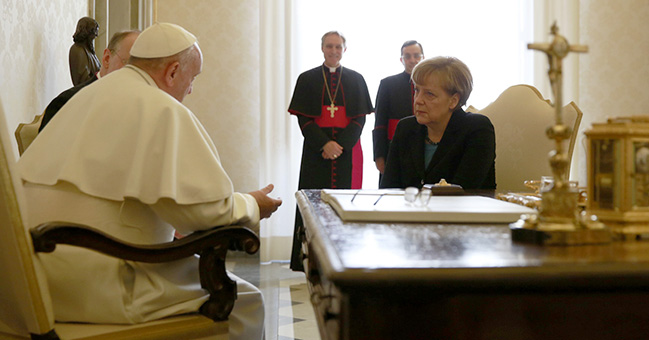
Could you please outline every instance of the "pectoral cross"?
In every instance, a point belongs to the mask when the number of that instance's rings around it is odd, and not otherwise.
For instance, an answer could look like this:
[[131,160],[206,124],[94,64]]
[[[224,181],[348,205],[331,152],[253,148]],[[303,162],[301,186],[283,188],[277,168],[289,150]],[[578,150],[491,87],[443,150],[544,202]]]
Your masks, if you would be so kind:
[[338,107],[334,106],[334,103],[331,103],[329,108],[328,106],[327,109],[331,114],[331,118],[334,118],[335,112],[336,111],[338,111]]

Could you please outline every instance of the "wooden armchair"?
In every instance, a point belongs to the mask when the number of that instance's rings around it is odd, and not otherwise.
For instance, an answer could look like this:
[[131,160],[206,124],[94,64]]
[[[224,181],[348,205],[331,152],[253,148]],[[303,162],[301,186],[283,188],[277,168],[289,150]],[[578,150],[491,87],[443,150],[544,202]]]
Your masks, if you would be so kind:
[[[0,267],[3,271],[0,283],[0,339],[19,339],[134,339],[228,339],[228,326],[227,319],[233,307],[237,292],[236,283],[229,278],[225,270],[225,260],[228,249],[241,250],[251,254],[259,249],[259,239],[252,231],[246,228],[231,226],[202,231],[169,243],[157,245],[137,245],[125,243],[89,227],[58,222],[44,224],[30,230],[25,229],[21,212],[24,208],[22,188],[18,177],[12,174],[15,161],[0,101],[0,232]],[[173,261],[196,254],[200,255],[199,269],[202,287],[209,292],[210,297],[196,313],[170,317],[146,323],[133,325],[65,323],[55,322],[46,278],[36,252],[54,252],[57,244],[65,244],[83,247],[126,260],[154,263]]]
[[[548,153],[555,148],[554,141],[548,139],[545,132],[548,127],[554,125],[555,111],[549,101],[544,99],[537,89],[528,85],[516,85],[508,88],[493,102],[484,108],[479,110],[471,106],[465,111],[483,114],[489,118],[494,126],[496,138],[496,183],[498,192],[525,192],[531,190],[524,185],[525,180],[540,180],[542,176],[552,176]],[[572,135],[566,146],[569,159],[572,156],[579,126],[582,118],[582,113],[573,101],[563,108],[563,123],[572,129]]]

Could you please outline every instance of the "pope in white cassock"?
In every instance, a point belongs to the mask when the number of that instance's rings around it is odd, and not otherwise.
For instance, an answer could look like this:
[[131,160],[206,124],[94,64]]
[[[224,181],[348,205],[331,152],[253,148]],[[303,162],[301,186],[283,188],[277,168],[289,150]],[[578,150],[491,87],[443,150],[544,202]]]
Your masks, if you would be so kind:
[[[29,228],[50,220],[85,224],[132,243],[149,244],[172,241],[175,231],[186,233],[219,225],[234,224],[257,228],[261,218],[269,217],[281,204],[281,200],[268,197],[273,185],[247,194],[234,192],[232,183],[221,165],[216,147],[194,114],[180,102],[192,90],[192,82],[202,69],[202,55],[195,36],[175,24],[158,23],[143,31],[132,46],[129,64],[81,90],[59,112],[19,160],[18,169],[24,183],[28,206]],[[199,285],[197,257],[165,264],[148,264],[119,260],[91,251],[69,246],[61,246],[53,254],[39,254],[47,274],[56,319],[60,321],[115,323],[138,323],[173,315],[196,311],[209,296]],[[238,296],[230,317],[230,334],[233,339],[262,339],[264,312],[262,293],[252,285],[230,274],[237,283]]]

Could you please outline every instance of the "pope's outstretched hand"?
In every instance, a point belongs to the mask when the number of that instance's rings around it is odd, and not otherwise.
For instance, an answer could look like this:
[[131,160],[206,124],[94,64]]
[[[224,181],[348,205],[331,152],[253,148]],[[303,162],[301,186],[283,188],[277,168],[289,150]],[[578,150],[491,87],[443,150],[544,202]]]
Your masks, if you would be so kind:
[[253,196],[257,202],[259,207],[260,215],[260,219],[266,218],[270,217],[273,212],[275,212],[282,203],[282,200],[279,198],[275,199],[268,196],[268,195],[274,188],[273,184],[270,184],[265,187],[259,190],[248,193]]

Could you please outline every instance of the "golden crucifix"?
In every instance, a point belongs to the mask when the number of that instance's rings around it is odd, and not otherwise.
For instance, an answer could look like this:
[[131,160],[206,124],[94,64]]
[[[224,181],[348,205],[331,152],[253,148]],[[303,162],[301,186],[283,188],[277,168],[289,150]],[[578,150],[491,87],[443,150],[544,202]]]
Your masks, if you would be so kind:
[[327,106],[327,110],[330,111],[331,114],[331,118],[334,118],[335,114],[334,116],[335,111],[338,111],[338,107],[334,105],[333,101],[328,108]]
[[541,220],[554,224],[564,225],[566,228],[570,228],[577,208],[577,195],[571,191],[575,190],[568,187],[568,175],[567,171],[570,161],[567,153],[563,147],[563,141],[570,138],[573,133],[569,127],[563,124],[561,111],[563,107],[562,100],[562,59],[566,57],[569,52],[587,52],[587,46],[577,45],[570,45],[566,39],[558,33],[559,30],[555,22],[551,28],[551,34],[555,36],[551,43],[536,43],[528,44],[528,48],[543,51],[548,56],[549,66],[548,72],[555,101],[553,106],[555,110],[555,124],[546,130],[547,137],[555,140],[556,148],[550,154],[550,163],[554,179],[553,187],[543,194],[540,212]]
[[584,53],[588,51],[588,47],[584,45],[569,45],[565,37],[561,36],[558,32],[559,30],[556,21],[551,28],[551,34],[555,36],[551,43],[531,43],[527,45],[528,49],[538,50],[547,53],[549,64],[549,69],[548,73],[555,101],[554,105],[556,114],[556,124],[558,125],[562,124],[561,109],[563,107],[562,100],[562,59],[566,57],[569,52],[573,52]]
[[569,245],[603,243],[612,241],[610,231],[600,222],[589,216],[580,214],[577,204],[577,188],[569,188],[567,170],[570,160],[562,145],[564,140],[570,138],[572,134],[571,128],[563,124],[561,112],[563,107],[562,100],[562,59],[566,57],[569,52],[587,52],[587,46],[579,45],[569,45],[566,39],[558,33],[556,22],[552,25],[551,34],[555,36],[551,43],[534,43],[528,44],[528,48],[545,52],[548,57],[549,65],[549,76],[555,100],[553,105],[555,109],[555,124],[547,129],[546,133],[549,138],[555,140],[556,149],[550,152],[550,164],[552,169],[554,182],[551,189],[542,193],[542,200],[538,217],[534,215],[524,216],[517,222],[510,225],[513,241],[529,242],[553,245]]

